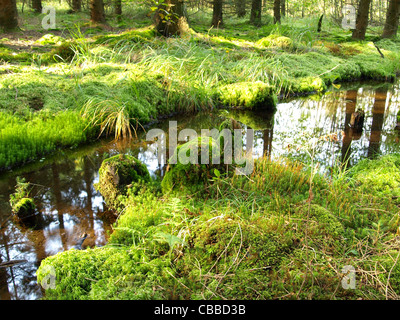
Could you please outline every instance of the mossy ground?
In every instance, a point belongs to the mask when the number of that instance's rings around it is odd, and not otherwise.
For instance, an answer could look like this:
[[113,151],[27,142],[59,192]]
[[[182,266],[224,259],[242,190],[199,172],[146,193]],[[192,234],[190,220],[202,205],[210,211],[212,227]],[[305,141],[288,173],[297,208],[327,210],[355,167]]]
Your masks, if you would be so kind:
[[[369,182],[361,181],[356,187],[350,175],[341,180],[328,180],[321,175],[310,176],[309,170],[303,165],[285,160],[272,162],[265,158],[256,160],[254,173],[249,177],[237,176],[221,178],[208,185],[199,184],[205,191],[197,193],[162,194],[158,181],[152,184],[134,183],[125,196],[119,200],[123,205],[123,211],[106,246],[82,251],[70,250],[45,259],[37,271],[39,283],[46,275],[46,266],[54,266],[57,276],[55,289],[46,290],[46,299],[306,299],[381,299],[398,297],[400,269],[396,264],[400,220],[397,216],[398,207],[392,198],[383,198],[367,188]],[[343,278],[342,267],[352,265],[356,271],[356,289],[344,289],[341,284]]]
[[[248,25],[247,18],[226,20],[224,29],[209,29],[209,12],[191,16],[191,29],[181,38],[164,39],[156,34],[148,16],[149,8],[135,4],[125,6],[122,20],[111,15],[106,25],[91,25],[87,12],[68,14],[68,8],[55,2],[57,13],[57,30],[38,29],[42,15],[35,15],[29,10],[20,15],[22,30],[4,35],[0,42],[0,131],[0,170],[17,166],[40,158],[60,148],[69,148],[96,138],[99,132],[99,127],[84,131],[90,119],[78,118],[83,107],[90,100],[111,101],[123,107],[135,123],[146,124],[161,115],[210,109],[214,107],[244,106],[250,108],[260,105],[276,103],[276,96],[324,91],[331,83],[359,79],[371,79],[392,80],[400,68],[400,43],[398,39],[380,40],[373,34],[380,28],[374,27],[363,42],[352,42],[350,33],[325,19],[322,33],[316,33],[317,16],[304,19],[285,18],[280,26],[273,25],[271,17],[265,14],[261,28]],[[51,136],[61,132],[61,138],[46,138],[45,131]],[[381,57],[375,46],[380,48],[385,57]]]

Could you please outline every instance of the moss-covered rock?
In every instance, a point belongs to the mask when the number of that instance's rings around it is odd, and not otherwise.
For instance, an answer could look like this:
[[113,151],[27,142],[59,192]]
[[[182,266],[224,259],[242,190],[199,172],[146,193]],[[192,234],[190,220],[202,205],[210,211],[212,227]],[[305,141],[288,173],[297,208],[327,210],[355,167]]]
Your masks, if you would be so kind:
[[[215,175],[215,169],[220,173],[224,173],[226,170],[226,165],[224,165],[224,155],[222,145],[218,150],[218,143],[211,137],[198,137],[197,139],[193,139],[186,143],[177,147],[173,155],[170,159],[169,169],[163,179],[161,185],[163,193],[167,193],[173,191],[186,191],[190,194],[204,189]],[[203,163],[202,158],[202,153],[208,152],[209,157],[208,160],[208,164]],[[213,156],[220,158],[220,164],[213,164]],[[172,159],[174,159],[176,163],[172,163]]]
[[22,198],[14,205],[12,209],[14,214],[16,215],[18,219],[23,220],[28,218],[34,215],[35,214],[36,206],[32,198]]
[[134,182],[141,181],[150,181],[150,175],[146,166],[133,156],[125,155],[120,154],[104,160],[99,170],[99,182],[94,186],[102,195],[106,203],[111,207],[116,207],[118,204],[117,198],[126,193],[127,186],[128,186]]
[[258,81],[256,82],[243,82],[225,85],[219,88],[219,100],[221,104],[225,106],[236,107],[240,107],[253,110],[262,109],[267,109],[271,110],[275,109],[277,102],[277,97],[275,92],[275,88],[263,82]]

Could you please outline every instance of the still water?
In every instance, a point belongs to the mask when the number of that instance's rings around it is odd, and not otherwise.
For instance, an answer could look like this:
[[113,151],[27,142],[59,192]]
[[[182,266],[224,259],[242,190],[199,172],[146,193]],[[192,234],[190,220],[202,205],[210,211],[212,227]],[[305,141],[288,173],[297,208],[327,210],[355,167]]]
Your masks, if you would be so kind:
[[[36,270],[43,258],[75,247],[79,241],[82,234],[86,233],[87,237],[82,244],[82,248],[105,245],[116,218],[103,202],[101,195],[94,189],[93,184],[98,181],[98,170],[103,159],[115,154],[122,153],[131,154],[145,163],[154,177],[162,177],[166,169],[166,159],[158,159],[155,144],[145,141],[145,134],[141,133],[135,142],[118,142],[104,140],[92,145],[69,151],[65,151],[14,171],[5,173],[0,178],[0,300],[14,299],[31,300],[42,298],[43,293],[36,281]],[[179,130],[189,128],[197,130],[217,128],[221,121],[221,114],[243,129],[244,137],[248,128],[254,129],[253,153],[256,158],[265,154],[273,159],[284,156],[307,162],[312,158],[320,164],[321,171],[329,174],[331,168],[345,162],[351,167],[361,159],[400,151],[399,130],[395,130],[397,113],[400,108],[400,89],[398,84],[352,84],[324,95],[292,99],[279,104],[275,113],[258,113],[239,111],[218,111],[187,116],[177,116],[154,125],[168,133],[169,120],[177,120]],[[14,222],[8,202],[10,194],[15,192],[16,177],[23,177],[34,186],[31,192],[40,213],[40,222],[33,226],[24,226]],[[351,114],[361,107],[365,113],[364,129],[360,132],[353,131],[349,126]],[[11,267],[1,267],[3,262],[22,260],[22,262]]]

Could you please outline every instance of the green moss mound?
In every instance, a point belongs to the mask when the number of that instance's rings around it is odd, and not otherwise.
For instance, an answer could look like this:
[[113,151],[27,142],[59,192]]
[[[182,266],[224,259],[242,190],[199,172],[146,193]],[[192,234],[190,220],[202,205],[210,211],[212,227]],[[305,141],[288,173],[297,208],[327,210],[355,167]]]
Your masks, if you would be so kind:
[[[266,298],[272,296],[266,283],[270,282],[272,273],[279,267],[282,258],[289,247],[280,241],[276,235],[269,231],[265,219],[250,221],[227,216],[217,216],[208,220],[197,223],[191,231],[187,246],[183,253],[183,257],[178,263],[178,267],[191,288],[196,288],[195,293],[190,296],[191,299],[208,299],[225,297],[225,299],[255,299],[261,295]],[[205,286],[209,289],[204,291]],[[218,291],[218,295],[213,294]]]
[[348,174],[357,188],[362,191],[380,197],[392,198],[395,202],[400,203],[400,154],[393,154],[382,156],[375,160],[366,159],[362,160],[356,165],[350,169]]
[[55,299],[71,300],[108,299],[142,300],[147,299],[167,299],[171,297],[162,290],[153,290],[164,284],[168,283],[170,277],[166,260],[158,259],[151,259],[144,251],[124,248],[105,247],[83,250],[71,250],[46,258],[37,271],[38,283],[49,282],[49,276],[52,271],[55,276],[54,287],[46,289],[46,299],[50,300]]
[[272,110],[276,108],[277,101],[277,97],[275,92],[275,88],[263,82],[258,81],[256,82],[243,82],[226,85],[220,87],[219,92],[219,99],[222,105],[226,106],[235,107],[239,107],[256,110],[257,109],[267,109]]
[[35,214],[36,206],[33,199],[31,198],[22,198],[17,202],[13,208],[13,212],[16,216],[19,219],[23,220],[28,218],[34,215]]
[[257,42],[258,45],[265,47],[273,47],[288,48],[292,46],[293,44],[293,40],[288,37],[284,36],[280,36],[276,34],[272,34],[268,36],[263,38],[258,41]]
[[94,186],[102,195],[106,203],[112,207],[116,207],[118,202],[117,199],[120,196],[125,194],[128,186],[135,182],[140,181],[138,180],[149,182],[150,180],[150,175],[147,168],[144,164],[134,157],[120,154],[104,160],[99,170],[99,182]]
[[[163,193],[168,193],[173,191],[178,192],[185,192],[194,193],[203,190],[209,185],[210,181],[215,175],[216,171],[220,174],[226,172],[226,165],[223,164],[224,160],[224,155],[222,147],[218,148],[217,141],[210,137],[198,137],[197,139],[193,139],[186,143],[177,147],[173,155],[169,161],[170,163],[169,168],[162,181],[161,186]],[[202,164],[202,153],[205,154],[208,152],[208,164]],[[213,157],[218,157],[220,160],[220,164],[213,164]],[[171,164],[172,159],[175,159],[176,164]],[[185,157],[186,161],[182,161]]]

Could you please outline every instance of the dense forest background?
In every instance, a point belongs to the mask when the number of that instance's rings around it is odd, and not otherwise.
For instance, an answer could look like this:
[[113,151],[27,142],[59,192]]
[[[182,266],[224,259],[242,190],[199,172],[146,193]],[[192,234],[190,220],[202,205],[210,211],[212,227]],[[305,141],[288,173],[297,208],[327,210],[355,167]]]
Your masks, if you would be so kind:
[[[105,23],[108,16],[121,16],[126,6],[133,3],[140,4],[154,12],[154,19],[159,31],[167,36],[179,33],[180,24],[178,22],[181,17],[185,17],[186,21],[190,20],[188,9],[197,11],[212,10],[212,20],[209,24],[215,27],[223,27],[225,18],[232,16],[244,17],[249,14],[249,23],[257,26],[261,26],[263,15],[272,17],[270,23],[279,23],[283,17],[304,17],[314,15],[320,15],[320,29],[324,16],[328,16],[339,24],[345,20],[349,22],[356,17],[356,26],[353,30],[353,39],[364,39],[367,25],[384,25],[382,37],[391,37],[397,34],[400,10],[400,0],[352,0],[348,1],[338,0],[311,1],[299,0],[216,0],[212,1],[200,0],[146,0],[142,1],[102,0],[67,0],[72,12],[89,11],[92,22]],[[41,14],[46,2],[41,0],[0,0],[0,26],[6,29],[13,29],[18,27],[17,1],[23,11],[28,7]]]

